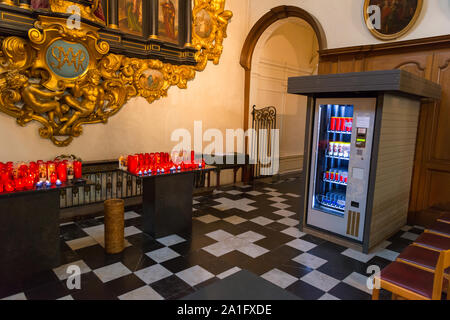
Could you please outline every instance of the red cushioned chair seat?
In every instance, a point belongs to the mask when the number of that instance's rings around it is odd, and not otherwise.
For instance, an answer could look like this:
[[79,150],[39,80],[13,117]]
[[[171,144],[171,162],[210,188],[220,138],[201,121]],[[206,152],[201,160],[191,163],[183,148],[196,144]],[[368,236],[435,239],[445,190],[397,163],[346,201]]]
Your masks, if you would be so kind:
[[431,250],[416,246],[408,246],[398,257],[398,259],[411,263],[427,268],[435,270],[440,254],[439,252]]
[[440,222],[438,221],[434,223],[427,229],[429,230],[436,233],[442,234],[448,236],[450,236],[450,224],[444,222]]
[[415,242],[416,244],[437,250],[441,251],[450,250],[450,238],[429,233],[424,233],[418,238],[417,238]]
[[420,295],[432,299],[434,274],[403,263],[397,262],[393,262],[384,269],[382,271],[380,277],[381,279],[397,286],[413,292]]
[[445,214],[438,219],[447,223],[450,223],[450,213],[447,213]]

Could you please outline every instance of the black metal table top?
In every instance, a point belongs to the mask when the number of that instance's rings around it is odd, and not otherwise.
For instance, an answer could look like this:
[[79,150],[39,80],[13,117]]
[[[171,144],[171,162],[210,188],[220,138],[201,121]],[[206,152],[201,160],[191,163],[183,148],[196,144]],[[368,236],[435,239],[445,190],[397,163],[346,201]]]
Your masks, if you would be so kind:
[[205,168],[201,168],[185,170],[176,170],[175,172],[167,171],[167,172],[148,175],[139,175],[131,173],[125,170],[120,170],[134,177],[143,179],[154,178],[163,176],[167,176],[182,175],[192,173],[205,173],[216,170],[216,166],[206,166]]

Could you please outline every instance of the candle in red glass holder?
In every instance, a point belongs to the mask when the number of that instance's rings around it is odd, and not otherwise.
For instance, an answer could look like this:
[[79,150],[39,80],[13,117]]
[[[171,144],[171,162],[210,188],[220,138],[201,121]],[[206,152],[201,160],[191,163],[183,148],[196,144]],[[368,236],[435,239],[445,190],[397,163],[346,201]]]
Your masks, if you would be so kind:
[[128,171],[133,174],[136,174],[137,172],[137,165],[138,165],[136,156],[130,155],[128,157],[128,162],[127,160],[128,166]]
[[0,176],[0,180],[2,183],[6,183],[8,181],[9,177],[8,171],[6,169],[2,169],[4,170],[2,171]]
[[74,165],[72,161],[68,161],[67,164],[67,178],[69,181],[73,180],[74,176]]
[[55,184],[57,180],[57,176],[56,172],[53,172],[50,176],[50,182],[51,184]]
[[194,163],[195,159],[195,151],[191,151],[191,163]]
[[14,181],[12,180],[7,180],[5,184],[4,185],[4,191],[9,192],[13,192],[15,189]]
[[56,172],[56,167],[54,162],[50,161],[48,162],[47,163],[47,178],[50,178],[54,172],[55,174]]
[[24,181],[25,187],[28,191],[29,190],[33,189],[34,185],[34,178],[33,176],[29,176],[26,178],[24,178]]
[[23,180],[22,178],[15,178],[14,181],[14,185],[16,190],[19,191],[23,190],[24,189],[24,185]]
[[47,179],[47,168],[45,163],[41,162],[39,164],[39,180],[43,182],[45,182]]
[[75,179],[81,179],[82,177],[82,163],[79,161],[75,161],[74,164],[74,175]]
[[3,182],[0,181],[0,193],[3,193],[4,191],[4,186]]
[[57,172],[58,178],[60,181],[64,183],[67,182],[67,167],[65,162],[60,162],[57,168]]

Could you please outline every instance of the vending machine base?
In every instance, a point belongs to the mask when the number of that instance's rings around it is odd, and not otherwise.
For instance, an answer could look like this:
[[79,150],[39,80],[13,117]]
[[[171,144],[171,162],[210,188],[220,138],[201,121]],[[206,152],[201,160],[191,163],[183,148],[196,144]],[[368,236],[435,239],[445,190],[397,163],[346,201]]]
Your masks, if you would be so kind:
[[366,253],[400,230],[407,222],[411,185],[415,156],[415,150],[421,103],[421,98],[440,99],[441,89],[439,85],[401,70],[382,71],[289,78],[288,93],[308,95],[305,143],[305,156],[303,172],[305,183],[301,191],[303,195],[300,215],[302,216],[301,229],[306,232]]

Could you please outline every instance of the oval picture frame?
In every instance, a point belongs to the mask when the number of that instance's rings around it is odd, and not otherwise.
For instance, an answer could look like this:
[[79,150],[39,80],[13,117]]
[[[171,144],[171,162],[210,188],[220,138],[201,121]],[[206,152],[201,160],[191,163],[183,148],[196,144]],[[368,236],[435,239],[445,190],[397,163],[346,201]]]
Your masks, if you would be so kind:
[[[374,4],[377,2],[382,2],[384,1],[370,0],[365,0],[363,10],[364,20],[367,27],[373,36],[381,40],[386,41],[397,39],[406,34],[414,26],[421,14],[423,6],[423,0],[417,0],[417,4],[413,15],[408,17],[409,21],[402,29],[397,31],[393,33],[384,33],[381,31],[374,28],[370,19],[368,11],[369,6]],[[381,18],[380,16],[381,24],[381,30],[385,29],[390,27],[386,22],[383,26],[382,18],[384,13],[382,8],[380,8]],[[393,0],[389,0],[385,2],[393,3]],[[389,8],[386,9],[389,10]]]

